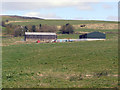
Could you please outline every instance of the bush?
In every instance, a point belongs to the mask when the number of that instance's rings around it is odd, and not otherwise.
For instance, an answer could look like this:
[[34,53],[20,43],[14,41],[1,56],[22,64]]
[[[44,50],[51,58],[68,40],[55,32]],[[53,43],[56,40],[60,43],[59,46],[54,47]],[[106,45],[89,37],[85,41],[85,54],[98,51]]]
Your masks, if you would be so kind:
[[23,36],[25,32],[25,30],[22,26],[18,25],[7,24],[6,27],[6,34],[12,35],[16,37],[19,36]]
[[14,28],[12,24],[7,24],[6,27],[6,34],[13,34],[14,32]]
[[37,26],[33,25],[28,25],[23,27],[23,26],[18,25],[6,24],[6,34],[12,35],[16,37],[20,36],[24,36],[25,32],[56,32],[57,31],[57,27],[56,26],[42,25],[41,24]]
[[9,22],[9,20],[6,20],[6,22]]
[[1,25],[2,27],[6,27],[5,21],[2,21]]
[[25,30],[21,28],[18,28],[14,30],[14,36],[16,37],[20,36],[24,36],[25,32]]
[[62,34],[73,34],[74,33],[74,29],[72,25],[70,24],[65,24],[67,25],[63,25],[60,30]]
[[26,25],[24,28],[25,32],[29,31],[28,30],[28,27]]
[[36,32],[36,26],[34,24],[32,27],[32,32]]

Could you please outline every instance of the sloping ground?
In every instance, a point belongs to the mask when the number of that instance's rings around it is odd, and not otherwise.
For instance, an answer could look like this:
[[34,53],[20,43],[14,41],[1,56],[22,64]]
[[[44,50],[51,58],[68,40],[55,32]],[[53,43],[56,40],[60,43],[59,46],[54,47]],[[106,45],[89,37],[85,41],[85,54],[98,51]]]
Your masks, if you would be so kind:
[[[53,19],[55,20],[51,20],[45,19],[46,20],[40,19],[36,19],[36,17],[33,17],[29,19],[29,17],[14,16],[9,16],[5,15],[7,16],[1,16],[3,21],[6,21],[7,20],[16,25],[26,25],[33,24],[34,21],[34,25],[44,24],[51,25],[64,25],[68,23],[72,24],[73,25],[88,24],[101,24],[103,23],[108,24],[106,23],[111,24],[117,24],[117,22],[113,21],[105,21],[91,20],[57,20]],[[29,22],[17,22],[19,21],[31,21]],[[16,22],[13,22],[14,21]]]
[[21,20],[21,21],[26,20],[38,20],[36,19],[40,20],[44,20],[42,18],[32,17],[21,16],[13,15],[14,16],[10,15],[0,15],[0,18],[1,16],[3,21],[8,20],[12,21],[10,20],[14,21]]
[[[89,29],[118,29],[118,24],[110,23],[99,23],[95,24],[84,24],[74,25],[72,26],[76,29],[84,28]],[[62,27],[59,25],[56,27],[59,29]],[[81,27],[81,25],[85,25],[85,27]]]
[[85,27],[79,27],[83,24],[77,25],[73,25],[75,29],[81,28],[94,29],[118,29],[118,24],[106,23],[103,23],[99,24],[85,24],[84,23]]
[[6,24],[18,22],[33,22],[31,21],[10,21],[6,23]]
[[[95,24],[82,24],[74,25],[72,26],[76,29],[82,28],[91,29],[118,29],[118,24],[110,23],[99,23]],[[22,22],[20,23],[25,22],[34,22],[32,21],[10,21],[7,23],[6,24],[13,23]],[[61,25],[57,25],[57,28],[60,29],[61,27]],[[81,25],[85,25],[85,27],[81,27]]]
[[17,45],[3,46],[2,57],[3,57],[2,66],[2,74],[3,72],[2,82],[3,88],[116,88],[118,85],[118,43],[117,38],[118,38],[117,34],[107,34],[107,38],[110,40],[103,41],[83,42],[60,43],[53,43],[33,44],[21,44]]

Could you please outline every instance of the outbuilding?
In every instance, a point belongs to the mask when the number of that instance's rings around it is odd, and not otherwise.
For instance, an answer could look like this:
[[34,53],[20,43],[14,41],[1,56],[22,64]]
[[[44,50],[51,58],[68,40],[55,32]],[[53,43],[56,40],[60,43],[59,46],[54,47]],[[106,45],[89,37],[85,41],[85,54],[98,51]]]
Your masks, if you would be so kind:
[[90,33],[84,34],[79,36],[79,39],[106,39],[106,34],[99,32],[92,32]]
[[43,41],[49,41],[57,39],[57,37],[56,33],[42,32],[25,32],[25,41],[34,41],[38,40]]

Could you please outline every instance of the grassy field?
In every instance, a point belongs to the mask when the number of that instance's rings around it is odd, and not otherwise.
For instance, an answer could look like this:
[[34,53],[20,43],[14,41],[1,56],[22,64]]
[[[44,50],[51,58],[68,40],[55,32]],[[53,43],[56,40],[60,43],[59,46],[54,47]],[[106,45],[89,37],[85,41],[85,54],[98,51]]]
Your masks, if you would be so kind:
[[79,29],[75,29],[75,32],[81,32],[79,31],[84,32],[94,32],[95,31],[108,33],[106,32],[118,32],[118,29],[102,29],[104,30],[99,29],[95,30],[97,29],[91,29],[81,28]]
[[[2,41],[3,45],[2,50],[2,72],[3,78],[2,80],[3,88],[111,88],[118,87],[118,33],[117,35],[118,30],[116,29],[102,29],[104,30],[96,29],[92,29],[78,28],[80,29],[75,29],[75,32],[91,32],[96,31],[105,32],[106,34],[106,40],[104,41],[85,41],[77,42],[55,43],[39,43],[41,44],[33,43],[25,43],[20,41],[23,41],[24,37],[12,37],[7,35],[0,36],[0,39],[2,36]],[[35,25],[43,24],[54,25],[64,25],[68,23],[76,25],[81,24],[89,24],[96,23],[94,24],[105,23],[110,23],[117,24],[117,22],[100,21],[86,20],[81,21],[81,20],[34,20],[26,19],[12,18],[8,16],[6,16],[2,18],[3,20],[16,21],[31,21],[29,22],[14,22],[11,24],[24,25],[30,25],[28,24]],[[62,35],[58,35],[58,39],[63,38],[71,38],[78,39],[80,34],[71,34],[67,35],[65,34],[60,34]],[[2,32],[5,33],[6,28],[2,28]],[[107,33],[110,32],[112,33]]]
[[[2,53],[3,55],[3,67],[2,65],[3,73],[3,87],[6,88],[13,88],[11,87],[18,88],[39,88],[37,87],[46,88],[76,88],[106,88],[117,87],[118,83],[118,76],[117,78],[118,70],[118,41],[117,34],[107,34],[107,40],[105,41],[86,41],[66,43],[44,43],[38,44],[34,43],[30,44],[20,44],[5,46],[2,47],[3,51]],[[8,38],[3,38],[3,43],[12,43],[18,40],[21,40],[20,36],[19,38],[14,38],[6,39]],[[77,35],[61,35],[57,37],[60,38],[68,38],[72,36],[72,38],[76,38],[79,36]]]
[[73,25],[74,23],[74,25],[83,24],[94,24],[99,23],[97,24],[102,23],[111,23],[116,24],[119,22],[111,21],[104,21],[90,20],[46,20],[48,19],[43,20],[31,19],[27,19],[15,18],[8,16],[2,16],[2,20],[5,21],[5,20],[14,21],[30,21],[28,22],[12,22],[12,24],[19,25],[24,25],[22,26],[27,25],[34,25],[32,24],[37,25],[41,24],[54,25],[66,25],[64,24],[69,23]]
[[87,20],[76,20],[78,21],[74,20],[28,20],[31,22],[14,22],[11,24],[20,25],[33,25],[34,22],[34,25],[44,24],[51,25],[65,25],[66,23],[75,24],[73,25],[84,24],[88,24],[101,23],[113,23],[117,24],[117,22],[111,22],[105,21],[101,21]]

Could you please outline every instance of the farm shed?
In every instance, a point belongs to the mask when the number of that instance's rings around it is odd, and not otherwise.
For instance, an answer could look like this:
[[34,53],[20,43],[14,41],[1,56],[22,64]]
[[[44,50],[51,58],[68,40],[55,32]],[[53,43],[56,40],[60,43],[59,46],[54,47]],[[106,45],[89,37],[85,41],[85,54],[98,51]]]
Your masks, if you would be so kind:
[[25,41],[34,41],[38,40],[43,41],[49,41],[57,39],[57,37],[56,33],[42,32],[25,32]]
[[79,36],[79,39],[105,39],[106,38],[106,34],[99,32],[93,32],[85,34]]

